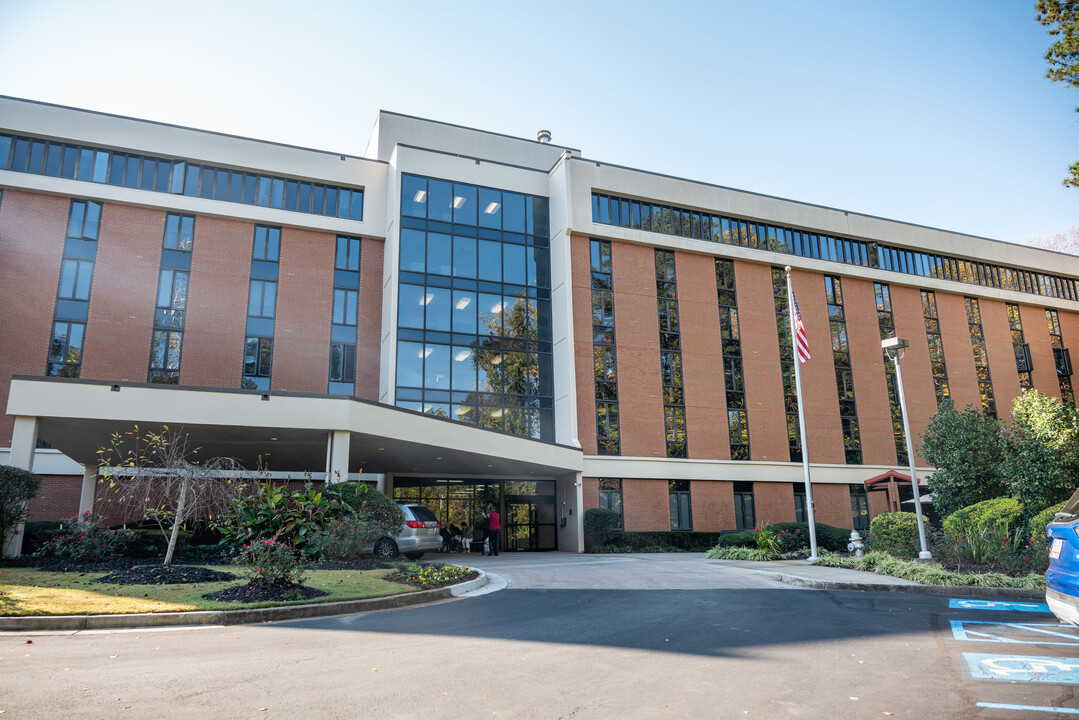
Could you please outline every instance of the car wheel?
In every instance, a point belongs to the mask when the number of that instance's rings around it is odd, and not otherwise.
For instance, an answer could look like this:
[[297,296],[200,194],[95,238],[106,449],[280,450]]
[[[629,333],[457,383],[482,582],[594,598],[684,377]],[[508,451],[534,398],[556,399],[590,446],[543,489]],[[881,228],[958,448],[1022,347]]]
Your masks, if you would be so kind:
[[378,558],[382,560],[387,560],[397,558],[399,551],[396,544],[391,538],[383,538],[376,542],[373,548],[373,554]]
[[422,552],[415,552],[411,553],[406,553],[406,558],[413,560],[419,560],[423,557],[424,553]]

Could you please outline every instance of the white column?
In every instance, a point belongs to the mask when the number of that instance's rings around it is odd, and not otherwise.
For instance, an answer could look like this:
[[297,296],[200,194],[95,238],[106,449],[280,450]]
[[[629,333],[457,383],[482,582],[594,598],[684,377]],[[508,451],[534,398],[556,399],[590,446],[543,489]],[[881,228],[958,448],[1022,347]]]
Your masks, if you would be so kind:
[[585,548],[584,513],[583,509],[584,505],[583,494],[583,473],[579,472],[575,474],[574,484],[576,507],[576,511],[572,517],[576,517],[576,546],[573,550],[579,553],[583,553]]
[[328,438],[329,448],[329,461],[328,474],[326,479],[327,483],[344,482],[348,480],[349,464],[350,431],[331,431]]
[[[11,466],[32,471],[34,452],[37,442],[37,432],[38,422],[36,417],[21,417],[16,417],[9,462]],[[18,557],[21,553],[24,532],[24,523],[19,523],[12,534],[2,544],[4,556]]]
[[79,513],[94,512],[94,504],[98,475],[98,467],[84,466],[83,480],[80,494]]

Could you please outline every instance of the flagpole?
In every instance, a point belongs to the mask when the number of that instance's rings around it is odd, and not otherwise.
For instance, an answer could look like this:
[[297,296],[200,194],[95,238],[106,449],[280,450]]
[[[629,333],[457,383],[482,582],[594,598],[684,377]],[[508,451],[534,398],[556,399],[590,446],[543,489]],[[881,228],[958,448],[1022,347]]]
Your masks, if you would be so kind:
[[788,298],[788,317],[794,364],[796,393],[798,404],[799,425],[806,498],[806,506],[810,543],[811,554],[808,560],[812,562],[819,560],[815,526],[815,516],[809,466],[806,430],[800,373],[800,366],[795,317],[795,305],[791,277],[791,266],[786,266],[785,270],[786,274]]

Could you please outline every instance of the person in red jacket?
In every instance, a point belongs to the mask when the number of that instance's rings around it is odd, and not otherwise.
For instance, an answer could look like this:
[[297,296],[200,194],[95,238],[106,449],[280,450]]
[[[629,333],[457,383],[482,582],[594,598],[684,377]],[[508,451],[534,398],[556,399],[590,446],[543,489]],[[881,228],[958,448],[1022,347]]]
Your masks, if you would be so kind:
[[500,515],[492,504],[489,508],[488,523],[488,535],[490,555],[499,556],[500,533],[501,529],[500,520]]

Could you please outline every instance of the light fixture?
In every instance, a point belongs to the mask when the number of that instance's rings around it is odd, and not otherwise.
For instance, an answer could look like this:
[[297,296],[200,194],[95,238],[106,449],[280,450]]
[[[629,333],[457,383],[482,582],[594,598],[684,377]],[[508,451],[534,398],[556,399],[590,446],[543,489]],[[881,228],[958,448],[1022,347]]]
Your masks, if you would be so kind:
[[425,358],[429,356],[433,352],[433,348],[429,346],[425,346],[422,352],[421,351],[420,357]]
[[414,202],[421,203],[425,202],[427,192],[424,190],[420,190],[415,193],[414,198]]
[[274,441],[278,440],[278,438],[276,437],[270,437],[269,440]]
[[492,417],[502,417],[503,413],[503,409],[500,408],[492,412]]
[[493,313],[497,313],[501,311],[503,306],[503,302],[499,302],[492,306],[491,311]]
[[484,210],[485,214],[492,214],[497,213],[500,207],[500,203],[496,202],[490,202],[488,206]]
[[494,365],[499,365],[502,361],[502,356],[500,355],[496,355],[491,359],[491,363]]
[[460,209],[465,204],[466,200],[463,196],[455,196],[453,202],[453,208]]
[[459,362],[468,359],[471,355],[471,350],[462,350],[455,356],[455,360]]
[[422,305],[426,305],[430,303],[434,298],[434,293],[427,293],[424,298],[421,302]]
[[465,296],[460,298],[457,302],[455,306],[457,310],[462,310],[468,306],[471,301],[470,297]]
[[380,451],[384,451],[384,448],[381,447],[377,449]]

